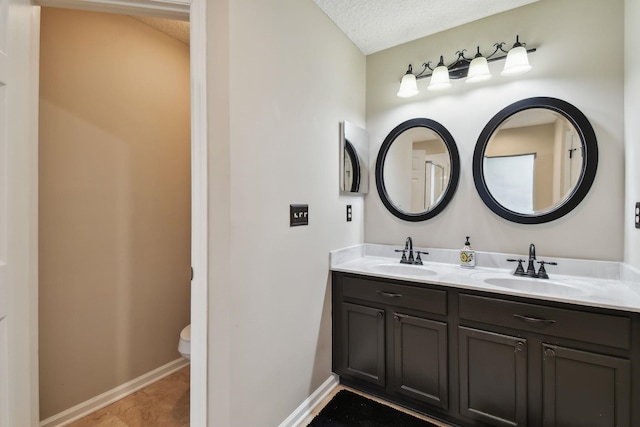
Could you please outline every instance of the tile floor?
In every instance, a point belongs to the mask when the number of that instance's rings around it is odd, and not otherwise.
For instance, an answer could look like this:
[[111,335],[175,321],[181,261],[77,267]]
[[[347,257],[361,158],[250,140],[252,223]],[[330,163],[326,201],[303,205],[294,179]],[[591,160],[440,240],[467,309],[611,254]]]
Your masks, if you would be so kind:
[[[189,398],[190,386],[189,382],[190,366],[186,367],[98,411],[68,425],[70,427],[189,427]],[[311,421],[339,390],[346,389],[382,403],[442,427],[449,427],[449,425],[437,421],[353,389],[343,386],[337,386],[300,425],[300,427],[307,426]]]
[[186,366],[172,374],[90,415],[68,425],[68,427],[189,427],[190,389],[190,366]]
[[300,425],[300,427],[307,426],[312,420],[333,397],[338,392],[343,389],[346,389],[355,393],[357,393],[370,399],[384,404],[414,416],[420,419],[428,421],[440,427],[450,427],[450,425],[432,419],[423,415],[411,411],[405,408],[385,401],[375,397],[351,388],[345,386],[339,385],[324,399]]

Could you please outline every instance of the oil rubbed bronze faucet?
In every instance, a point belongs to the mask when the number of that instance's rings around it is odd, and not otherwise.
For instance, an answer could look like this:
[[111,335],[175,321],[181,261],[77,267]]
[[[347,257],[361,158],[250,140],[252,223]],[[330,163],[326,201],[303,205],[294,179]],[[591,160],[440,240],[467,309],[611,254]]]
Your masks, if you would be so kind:
[[[516,262],[518,263],[517,267],[513,273],[513,275],[520,276],[526,276],[534,278],[548,279],[549,277],[545,269],[544,265],[557,265],[557,262],[545,261],[537,261],[536,257],[535,246],[532,242],[529,247],[528,267],[525,273],[522,263],[526,260],[522,259],[507,259],[507,261],[512,262]],[[536,262],[541,265],[537,273],[535,267]]]
[[532,242],[529,247],[529,254],[528,265],[526,273],[527,276],[532,277],[537,277],[537,274],[535,270],[535,266],[534,263],[536,259],[535,248],[535,246]]
[[[423,264],[420,254],[428,254],[428,252],[416,251],[416,257],[414,258],[413,244],[411,236],[406,238],[405,245],[405,249],[396,249],[395,252],[402,252],[402,256],[400,262],[400,263],[404,264],[419,265]],[[408,251],[408,257],[406,256]]]

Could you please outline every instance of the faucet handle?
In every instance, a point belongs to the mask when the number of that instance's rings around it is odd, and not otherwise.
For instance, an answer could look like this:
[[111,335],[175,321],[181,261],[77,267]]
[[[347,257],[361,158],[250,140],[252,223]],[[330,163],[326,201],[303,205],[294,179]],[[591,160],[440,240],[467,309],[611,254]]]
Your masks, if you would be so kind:
[[537,262],[541,265],[540,266],[538,273],[538,277],[542,279],[548,279],[549,277],[544,266],[545,264],[550,265],[557,265],[557,262],[543,261],[539,261]]
[[518,265],[516,269],[513,274],[513,275],[520,276],[525,276],[526,274],[525,272],[522,263],[526,260],[520,259],[507,259],[508,262],[518,262]]
[[406,253],[407,249],[395,249],[395,252],[402,252],[402,256],[400,262],[404,264],[409,263],[409,262],[406,257]]
[[414,263],[420,265],[424,264],[423,263],[422,260],[420,256],[421,254],[428,255],[429,253],[430,252],[420,251],[415,251],[417,255],[415,260]]

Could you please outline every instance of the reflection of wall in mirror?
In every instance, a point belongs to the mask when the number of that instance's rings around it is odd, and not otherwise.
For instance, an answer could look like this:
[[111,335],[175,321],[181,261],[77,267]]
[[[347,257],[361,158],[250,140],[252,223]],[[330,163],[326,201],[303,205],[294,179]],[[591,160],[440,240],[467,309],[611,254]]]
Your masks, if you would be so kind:
[[570,145],[575,138],[571,137],[570,129],[564,120],[557,120],[553,123],[505,129],[496,132],[485,150],[485,157],[491,157],[508,156],[526,154],[535,154],[533,189],[534,211],[545,211],[560,202],[573,187],[576,181],[566,177],[570,169],[581,169],[581,162],[575,167],[575,156],[581,156],[581,150],[572,151],[574,159],[568,159]]
[[410,132],[403,132],[394,141],[387,153],[384,164],[384,181],[387,192],[392,203],[400,210],[407,212],[411,212],[411,198],[412,150],[413,139]]

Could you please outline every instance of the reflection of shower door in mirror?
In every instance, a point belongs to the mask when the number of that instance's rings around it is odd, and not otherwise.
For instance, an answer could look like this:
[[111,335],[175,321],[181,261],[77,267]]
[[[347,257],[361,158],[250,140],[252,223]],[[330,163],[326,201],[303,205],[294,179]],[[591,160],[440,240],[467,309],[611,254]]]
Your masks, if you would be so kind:
[[430,157],[437,157],[440,155],[435,155],[427,156],[425,150],[413,150],[412,155],[412,199],[411,197],[412,212],[426,211],[437,203],[445,188],[445,178],[444,167]]
[[437,163],[429,160],[425,161],[425,175],[429,176],[430,185],[426,189],[428,192],[429,205],[432,206],[437,202],[440,196],[444,190],[444,167]]

